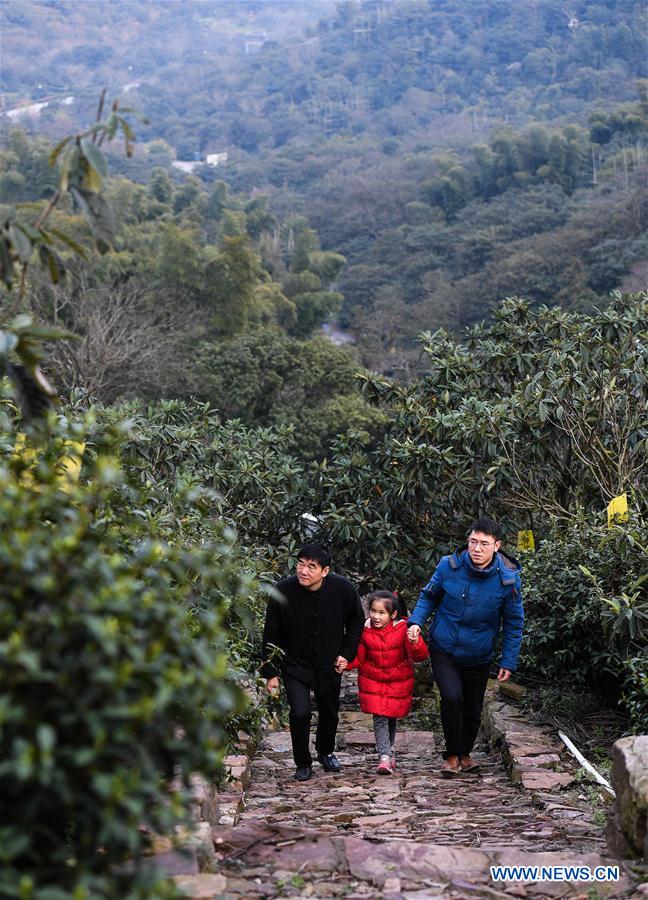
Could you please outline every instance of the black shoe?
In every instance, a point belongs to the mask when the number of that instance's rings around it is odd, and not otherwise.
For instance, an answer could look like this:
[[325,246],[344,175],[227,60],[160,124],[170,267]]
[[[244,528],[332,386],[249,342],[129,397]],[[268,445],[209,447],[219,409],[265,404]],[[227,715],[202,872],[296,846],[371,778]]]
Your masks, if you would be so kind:
[[298,781],[306,781],[313,777],[313,771],[312,766],[303,766],[297,767],[294,775],[294,779]]
[[317,753],[317,759],[327,773],[339,773],[341,770],[341,766],[336,756],[332,754],[328,755]]

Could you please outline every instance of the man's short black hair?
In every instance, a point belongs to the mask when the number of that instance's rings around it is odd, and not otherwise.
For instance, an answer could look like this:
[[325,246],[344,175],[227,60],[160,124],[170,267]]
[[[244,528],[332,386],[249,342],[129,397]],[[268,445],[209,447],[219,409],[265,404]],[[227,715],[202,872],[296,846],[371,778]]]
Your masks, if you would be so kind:
[[500,541],[502,536],[501,528],[496,521],[487,517],[474,520],[468,531],[468,535],[474,532],[482,533],[493,537],[496,541]]
[[327,546],[321,543],[307,543],[301,547],[297,555],[297,559],[302,559],[313,560],[320,564],[323,568],[330,566],[331,562],[331,557],[330,552]]

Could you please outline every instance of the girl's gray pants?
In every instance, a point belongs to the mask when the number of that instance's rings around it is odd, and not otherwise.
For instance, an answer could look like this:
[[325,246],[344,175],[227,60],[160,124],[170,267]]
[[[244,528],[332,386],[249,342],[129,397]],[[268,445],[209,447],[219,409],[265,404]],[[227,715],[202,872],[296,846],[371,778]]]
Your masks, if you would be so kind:
[[378,756],[389,756],[393,753],[398,719],[396,718],[373,714],[373,725]]

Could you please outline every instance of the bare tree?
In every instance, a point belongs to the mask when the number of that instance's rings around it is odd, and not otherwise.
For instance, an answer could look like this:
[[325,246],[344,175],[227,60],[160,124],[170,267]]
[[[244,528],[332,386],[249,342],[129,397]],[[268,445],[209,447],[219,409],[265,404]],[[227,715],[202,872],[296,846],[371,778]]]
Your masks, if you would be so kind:
[[56,287],[54,301],[59,319],[80,338],[75,341],[57,341],[50,349],[47,370],[60,389],[68,391],[80,386],[105,404],[127,396],[153,397],[181,393],[188,383],[188,362],[194,342],[206,329],[205,315],[194,307],[179,308],[165,299],[160,300],[152,288],[143,288],[130,282],[110,286],[90,287],[81,276],[73,290]]

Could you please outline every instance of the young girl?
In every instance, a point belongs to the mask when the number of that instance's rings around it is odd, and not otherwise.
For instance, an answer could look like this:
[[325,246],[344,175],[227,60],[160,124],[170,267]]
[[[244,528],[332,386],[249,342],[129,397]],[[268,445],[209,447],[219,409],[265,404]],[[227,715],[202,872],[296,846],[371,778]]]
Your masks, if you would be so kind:
[[420,634],[417,642],[413,644],[407,638],[407,620],[397,618],[399,611],[399,601],[396,595],[388,591],[380,590],[370,594],[365,598],[369,605],[369,617],[365,625],[355,659],[343,665],[339,670],[359,668],[358,684],[361,711],[373,714],[375,739],[379,761],[377,773],[383,775],[392,774],[396,766],[394,748],[398,719],[406,715],[411,709],[414,685],[414,674],[413,661],[422,661],[429,656],[428,648]]

